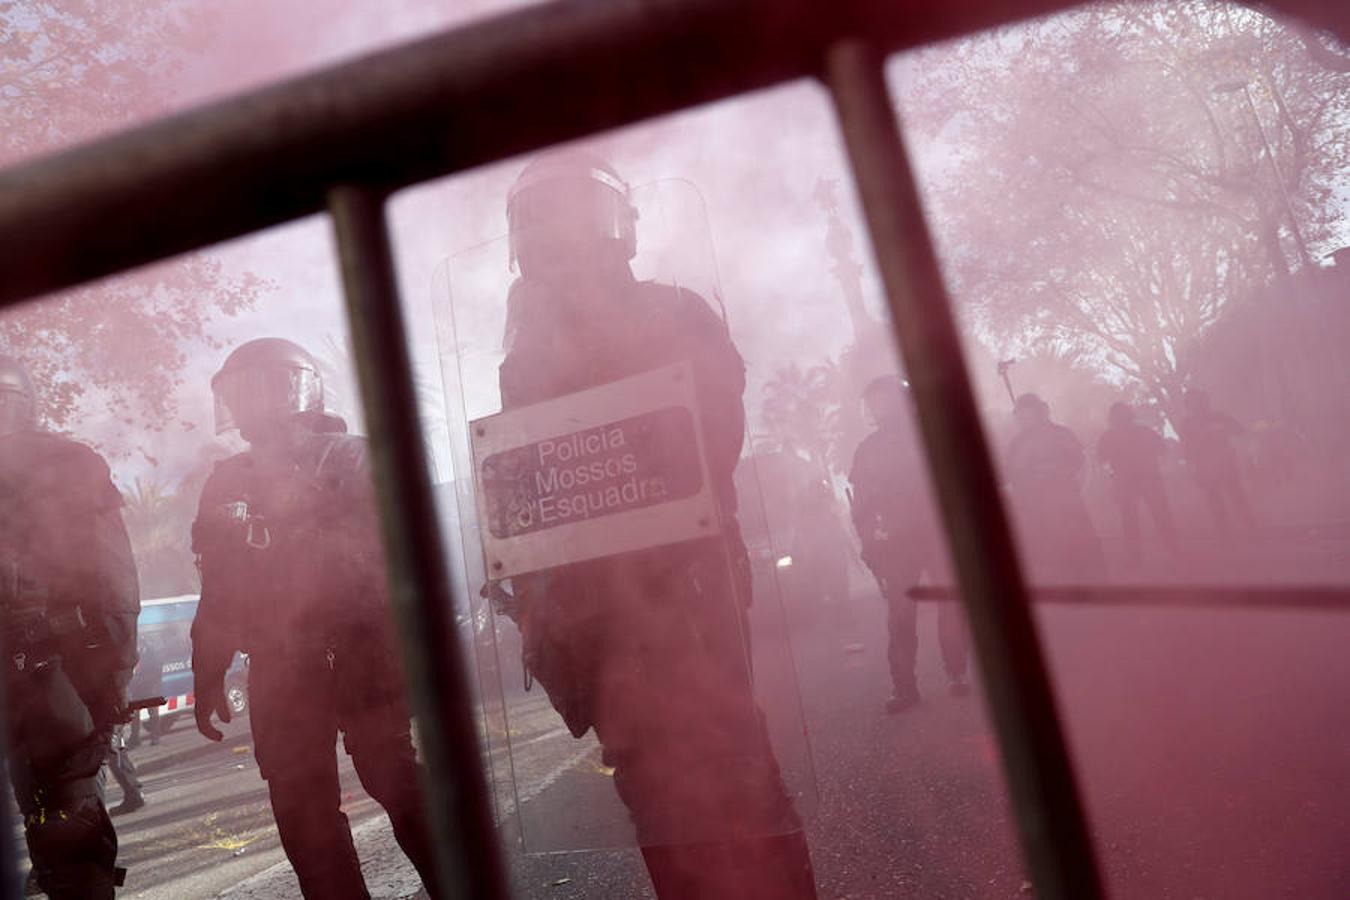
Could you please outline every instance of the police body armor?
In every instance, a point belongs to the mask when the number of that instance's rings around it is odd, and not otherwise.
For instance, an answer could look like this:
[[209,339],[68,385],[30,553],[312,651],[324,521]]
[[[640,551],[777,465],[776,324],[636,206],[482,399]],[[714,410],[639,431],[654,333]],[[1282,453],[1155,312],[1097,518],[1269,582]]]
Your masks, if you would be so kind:
[[266,780],[279,833],[306,897],[368,897],[346,816],[341,809],[333,743],[339,732],[365,789],[389,814],[396,838],[435,898],[431,845],[421,815],[418,772],[400,668],[387,611],[384,565],[364,438],[346,434],[343,420],[312,409],[292,420],[298,443],[288,452],[272,455],[250,450],[219,462],[204,488],[192,536],[202,572],[202,595],[192,630],[194,680],[201,690],[218,690],[236,649],[249,653],[250,726],[260,775]]
[[206,652],[227,668],[235,650],[253,654],[326,644],[336,631],[385,620],[383,561],[373,524],[374,508],[365,460],[365,439],[345,433],[345,423],[333,416],[308,413],[316,426],[293,459],[271,462],[248,450],[218,463],[203,490],[198,517],[193,527],[193,544],[201,568],[203,591],[193,631],[195,653]]
[[[610,629],[599,622],[622,623],[639,596],[663,597],[673,604],[689,594],[718,592],[719,598],[707,604],[717,630],[697,639],[720,655],[719,664],[747,669],[741,614],[751,600],[746,550],[736,523],[736,497],[732,476],[745,430],[743,409],[744,367],[721,322],[698,294],[665,285],[627,280],[613,286],[624,294],[616,305],[628,313],[609,322],[624,340],[608,340],[581,323],[550,322],[562,304],[518,281],[511,301],[527,324],[517,332],[499,372],[504,410],[579,391],[683,359],[693,360],[696,393],[701,409],[712,487],[720,507],[722,536],[571,565],[512,580],[522,630],[526,667],[545,689],[574,736],[579,737],[593,726],[596,665],[609,648],[595,644]],[[577,336],[589,331],[596,341],[589,346]]]
[[[712,300],[719,297],[702,199],[687,181],[660,182],[629,190],[603,162],[554,157],[527,165],[508,199],[509,247],[506,238],[455,254],[443,270],[450,301],[436,321],[447,394],[468,597],[486,596],[511,625],[479,605],[471,617],[494,791],[507,840],[516,837],[528,853],[640,844],[658,896],[685,900],[811,897],[809,864],[797,809],[812,802],[814,787],[790,652],[782,642],[752,640],[756,628],[781,635],[787,622],[771,571],[751,574],[737,507],[756,502],[754,460],[740,459],[745,435],[743,362]],[[512,458],[535,433],[540,441],[594,423],[653,422],[670,410],[697,424],[697,451],[676,428],[639,453],[639,467],[685,484],[667,503],[583,516],[587,521],[532,531],[519,543],[497,519],[504,510],[542,508],[543,486],[516,495],[493,459]],[[668,393],[657,374],[679,369],[694,375]],[[511,554],[509,577],[495,573],[489,545]],[[532,676],[549,695],[545,706],[530,689]],[[700,512],[686,523],[682,516],[695,496]]]
[[24,430],[0,438],[0,499],[7,513],[0,527],[0,597],[4,610],[12,774],[39,883],[54,897],[110,897],[122,871],[115,868],[116,838],[103,806],[98,776],[115,723],[125,714],[126,688],[136,661],[136,622],[140,602],[134,560],[119,510],[123,502],[102,459],[87,446],[47,432]]
[[[907,420],[884,422],[858,445],[850,468],[851,502],[850,514],[860,541],[862,559],[878,580],[887,583],[915,578],[923,568],[932,569],[941,564],[943,557],[934,502],[926,477],[925,461],[920,456],[915,429]],[[912,585],[897,583],[893,587],[903,590]]]

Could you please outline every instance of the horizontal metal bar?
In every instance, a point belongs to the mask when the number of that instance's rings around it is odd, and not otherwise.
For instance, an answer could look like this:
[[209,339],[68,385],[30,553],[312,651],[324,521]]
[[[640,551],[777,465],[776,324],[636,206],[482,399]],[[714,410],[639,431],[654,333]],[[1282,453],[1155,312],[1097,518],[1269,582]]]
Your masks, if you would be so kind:
[[434,837],[439,888],[432,896],[485,900],[506,900],[508,886],[497,847],[472,714],[473,699],[453,614],[455,608],[417,409],[415,388],[381,194],[363,187],[341,186],[330,192],[330,206],[337,240],[363,407],[371,432],[370,444],[384,534],[392,607],[401,640],[414,714],[427,771],[427,810]]
[[[14,814],[16,808],[6,796],[3,803],[4,809],[0,811],[0,900],[20,900],[25,897],[25,886],[20,876],[17,863],[18,855]],[[10,748],[9,707],[8,703],[0,705],[0,749],[5,750],[0,755],[0,785],[17,783],[11,780]],[[12,659],[5,646],[5,636],[0,633],[0,659]],[[7,688],[4,681],[8,673],[0,669],[0,696],[6,696]]]
[[962,591],[985,693],[996,732],[1028,868],[1037,896],[1051,900],[1092,900],[1103,895],[1092,844],[1041,647],[1029,608],[1019,562],[964,359],[962,347],[925,220],[917,186],[885,82],[882,56],[872,45],[849,39],[830,49],[826,73],[856,181],[917,414],[924,449]]
[[[1350,612],[1350,589],[1332,586],[1224,585],[1206,585],[1130,586],[1073,586],[1031,587],[1031,600],[1036,603],[1090,606],[1127,606],[1244,609]],[[906,595],[918,602],[940,602],[959,600],[960,591],[950,586],[922,586],[909,589]]]
[[[885,53],[1073,5],[1073,0],[947,0],[941,3],[886,0],[579,0],[545,4],[373,54],[0,173],[0,306],[322,211],[328,186],[338,183],[380,183],[389,188],[405,186],[557,142],[816,73],[826,46],[844,34],[863,34]],[[1282,0],[1277,6],[1309,12],[1320,25],[1339,19],[1350,34],[1350,14],[1312,0]]]

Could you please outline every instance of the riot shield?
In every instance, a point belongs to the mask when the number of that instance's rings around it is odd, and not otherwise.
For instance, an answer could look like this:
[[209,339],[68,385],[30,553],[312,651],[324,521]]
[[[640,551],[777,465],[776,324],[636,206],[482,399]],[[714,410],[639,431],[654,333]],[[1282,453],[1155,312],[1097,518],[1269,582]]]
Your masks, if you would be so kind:
[[786,556],[757,524],[748,543],[741,524],[763,522],[763,500],[740,414],[743,369],[731,349],[701,197],[688,182],[670,180],[632,189],[638,220],[631,280],[612,283],[625,305],[584,307],[594,318],[578,320],[549,297],[526,297],[506,236],[452,255],[439,275],[446,292],[435,313],[472,617],[484,736],[500,827],[529,853],[706,842],[795,832],[815,808],[815,781],[775,562]]

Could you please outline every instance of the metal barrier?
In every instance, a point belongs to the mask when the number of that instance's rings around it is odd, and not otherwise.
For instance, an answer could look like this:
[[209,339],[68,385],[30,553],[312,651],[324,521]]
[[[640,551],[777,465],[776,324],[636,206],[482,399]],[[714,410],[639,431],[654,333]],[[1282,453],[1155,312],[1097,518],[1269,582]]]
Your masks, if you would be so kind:
[[[1055,605],[1113,607],[1244,609],[1326,612],[1350,612],[1350,589],[1295,585],[1262,587],[1238,585],[1228,586],[1198,585],[1122,586],[1092,585],[1039,587],[1033,591],[1032,602]],[[906,594],[917,602],[947,602],[960,600],[959,592],[948,587],[924,586],[910,589]]]
[[[171,118],[0,174],[0,306],[325,210],[334,218],[381,503],[392,590],[426,762],[439,868],[450,896],[494,900],[508,894],[474,735],[466,667],[451,628],[452,597],[432,502],[385,222],[384,199],[389,191],[564,140],[802,77],[822,77],[832,91],[907,369],[1005,764],[1030,876],[1043,899],[1086,900],[1101,895],[1101,885],[1012,538],[882,68],[885,54],[1075,5],[1067,0],[951,0],[938,4],[882,0],[668,0],[550,3],[448,32]],[[1340,0],[1281,0],[1267,4],[1350,39],[1350,9]],[[3,871],[6,896],[19,896],[13,857],[7,853]]]

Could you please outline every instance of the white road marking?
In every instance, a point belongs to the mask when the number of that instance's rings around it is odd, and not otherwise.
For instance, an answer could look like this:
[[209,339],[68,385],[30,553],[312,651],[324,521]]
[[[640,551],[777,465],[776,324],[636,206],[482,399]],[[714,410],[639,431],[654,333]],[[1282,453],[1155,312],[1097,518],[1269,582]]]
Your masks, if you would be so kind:
[[561,776],[578,765],[587,757],[599,749],[598,745],[589,745],[577,751],[549,772],[541,779],[529,785],[525,789],[517,791],[516,797],[503,804],[502,817],[506,818],[514,814],[519,806],[523,806],[537,797],[552,786]]

